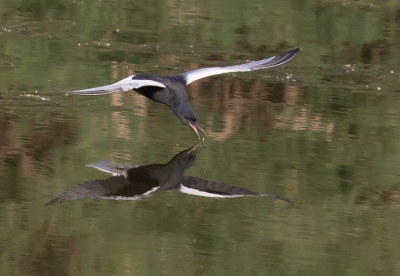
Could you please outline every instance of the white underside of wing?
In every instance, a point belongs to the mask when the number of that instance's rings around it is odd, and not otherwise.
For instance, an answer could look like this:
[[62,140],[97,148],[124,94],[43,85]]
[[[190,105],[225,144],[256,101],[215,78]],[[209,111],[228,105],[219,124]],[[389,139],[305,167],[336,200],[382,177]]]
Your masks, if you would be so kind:
[[165,88],[165,85],[159,82],[151,80],[147,80],[131,79],[136,75],[132,75],[113,84],[109,85],[80,90],[68,91],[68,93],[84,95],[98,95],[129,91],[135,89],[145,86],[155,86]]
[[204,68],[196,70],[190,71],[185,77],[186,83],[188,84],[197,80],[200,79],[210,76],[214,75],[218,75],[220,74],[233,72],[235,72],[230,70],[225,67],[212,67],[208,68]]
[[87,167],[91,167],[105,172],[110,173],[114,176],[123,175],[126,179],[127,177],[127,170],[139,167],[138,165],[124,164],[111,162],[104,160],[100,160],[99,162],[86,165]]
[[130,200],[130,201],[134,200],[138,200],[142,199],[143,196],[134,196],[130,197],[122,196],[108,196],[110,197],[104,196],[100,196],[102,197],[98,197],[102,199],[117,200]]
[[161,186],[156,186],[158,187],[155,187],[147,192],[144,193],[143,196],[149,195],[149,194],[154,192],[158,190],[160,187]]
[[142,199],[142,198],[147,196],[156,191],[159,189],[159,185],[158,187],[155,187],[147,192],[141,195],[131,196],[132,197],[126,196],[105,196],[99,197],[103,199],[121,200],[138,200]]
[[299,51],[299,47],[298,49],[291,50],[269,58],[257,61],[236,65],[224,67],[213,67],[194,70],[182,73],[179,76],[184,78],[187,84],[197,80],[208,76],[221,74],[226,73],[241,72],[245,72],[275,67],[287,62],[293,58]]
[[245,195],[223,195],[212,193],[210,193],[187,187],[181,184],[179,190],[181,192],[187,194],[199,196],[217,198],[231,198],[238,197],[242,197]]
[[[199,79],[214,75],[217,75],[227,73],[242,72],[246,72],[254,70],[261,64],[263,64],[267,63],[275,58],[275,56],[262,60],[238,65],[223,67],[216,67],[204,68],[191,71],[184,73],[186,82],[188,84]],[[263,69],[267,68],[269,67],[265,67]]]

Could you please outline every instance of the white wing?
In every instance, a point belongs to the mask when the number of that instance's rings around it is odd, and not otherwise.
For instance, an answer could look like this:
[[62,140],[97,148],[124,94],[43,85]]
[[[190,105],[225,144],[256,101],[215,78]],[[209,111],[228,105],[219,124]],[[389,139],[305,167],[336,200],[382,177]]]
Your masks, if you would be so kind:
[[251,62],[243,64],[231,66],[223,67],[216,67],[204,68],[190,71],[179,74],[178,76],[183,77],[187,84],[197,80],[208,76],[234,72],[244,72],[257,70],[269,68],[273,67],[278,66],[288,61],[294,57],[298,53],[300,49],[298,48],[263,60]]
[[84,95],[100,95],[113,93],[118,92],[123,92],[127,91],[144,86],[155,86],[165,88],[165,85],[161,83],[156,81],[149,80],[131,79],[136,75],[132,75],[113,84],[104,86],[97,87],[81,90],[67,91],[68,93]]

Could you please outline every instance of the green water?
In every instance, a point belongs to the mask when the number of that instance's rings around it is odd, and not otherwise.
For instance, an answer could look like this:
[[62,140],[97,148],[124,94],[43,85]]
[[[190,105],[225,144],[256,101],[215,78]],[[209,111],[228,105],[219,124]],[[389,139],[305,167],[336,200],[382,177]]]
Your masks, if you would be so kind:
[[[241,0],[185,1],[158,1],[96,0],[78,1],[0,0],[0,275],[400,275],[400,79],[400,1],[245,1]],[[108,174],[84,166],[102,159],[116,162],[142,165],[167,162],[177,153],[193,145],[198,140],[189,127],[183,125],[167,107],[153,102],[133,92],[95,97],[65,95],[58,90],[78,89],[108,84],[132,74],[145,73],[171,75],[196,68],[237,64],[269,57],[297,47],[301,48],[300,54],[283,66],[256,72],[220,75],[199,80],[188,86],[189,100],[199,114],[199,122],[208,134],[195,164],[184,174],[222,182],[260,192],[280,195],[290,199],[292,203],[266,198],[217,199],[192,196],[173,191],[157,193],[137,201],[86,200],[68,202],[51,206],[44,205],[66,189],[89,180],[106,178]]]

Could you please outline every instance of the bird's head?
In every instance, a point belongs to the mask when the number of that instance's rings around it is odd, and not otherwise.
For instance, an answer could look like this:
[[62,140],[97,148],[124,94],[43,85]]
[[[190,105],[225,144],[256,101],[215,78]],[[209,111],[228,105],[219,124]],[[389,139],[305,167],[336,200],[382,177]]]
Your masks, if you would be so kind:
[[182,151],[173,157],[169,162],[169,164],[174,166],[174,167],[184,171],[189,168],[195,163],[197,154],[200,150],[196,150],[198,143],[196,143],[196,144],[188,149]]
[[198,130],[201,130],[206,136],[206,132],[198,125],[197,124],[197,114],[193,107],[191,105],[187,105],[183,108],[179,109],[179,110],[176,114],[179,119],[185,124],[190,126],[196,134],[200,140],[200,134],[199,136]]

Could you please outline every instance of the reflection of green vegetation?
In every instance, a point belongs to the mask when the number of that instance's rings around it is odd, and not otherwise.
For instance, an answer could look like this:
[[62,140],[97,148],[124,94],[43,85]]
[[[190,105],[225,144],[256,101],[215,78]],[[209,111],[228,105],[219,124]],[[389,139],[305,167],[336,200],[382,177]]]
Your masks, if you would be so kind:
[[[398,274],[397,212],[399,192],[397,170],[400,164],[399,153],[398,44],[398,3],[394,1],[383,4],[379,1],[291,1],[284,5],[279,1],[96,1],[0,1],[0,71],[0,146],[0,186],[1,190],[0,271],[6,275],[92,275],[96,274],[248,275],[281,274],[295,275],[364,275],[371,270],[388,276]],[[201,123],[215,135],[208,138],[196,164],[187,174],[243,186],[257,191],[281,194],[295,200],[293,205],[261,199],[213,200],[186,196],[171,192],[136,202],[74,202],[48,208],[43,204],[64,189],[87,179],[106,176],[82,165],[102,159],[141,164],[164,162],[195,139],[189,129],[181,125],[167,107],[150,102],[136,102],[133,93],[126,93],[119,104],[110,104],[110,97],[85,98],[67,97],[52,90],[84,87],[106,83],[128,75],[128,69],[168,74],[192,67],[213,65],[215,61],[226,64],[265,57],[296,46],[302,47],[300,55],[278,72],[293,74],[299,83],[284,79],[280,73],[263,72],[234,77],[226,76],[205,80],[189,87],[191,100],[200,114]],[[52,97],[50,101],[42,101],[32,97],[20,97],[24,91],[29,94]],[[230,119],[236,124],[226,136],[220,135],[226,128]],[[274,103],[270,94],[283,94]],[[289,104],[290,90],[296,100]]]
[[[379,23],[385,10],[377,7],[356,3],[343,6],[337,2],[316,4],[299,1],[292,1],[290,9],[279,1],[254,1],[250,3],[239,1],[208,1],[200,3],[189,1],[178,1],[149,3],[145,1],[90,1],[72,3],[48,1],[30,1],[14,2],[5,9],[3,26],[10,32],[3,32],[2,54],[13,57],[15,65],[19,67],[18,73],[13,74],[15,81],[23,82],[27,85],[40,85],[47,89],[54,87],[54,83],[46,84],[47,79],[57,80],[57,85],[67,85],[72,80],[59,78],[68,76],[67,72],[60,72],[59,68],[75,70],[82,58],[94,61],[89,64],[96,64],[96,68],[84,68],[85,72],[99,73],[99,55],[108,62],[126,60],[126,55],[138,49],[128,45],[156,43],[171,45],[194,45],[197,51],[208,48],[224,53],[259,58],[279,51],[283,48],[301,46],[303,55],[311,65],[320,65],[323,59],[341,64],[345,62],[359,62],[363,44],[389,37],[380,37],[396,29],[396,20],[392,24],[382,23],[386,31],[379,34]],[[96,47],[93,41],[102,41],[112,43],[110,47]],[[112,51],[121,43],[127,43],[122,51]],[[141,53],[132,61],[144,63],[140,56],[148,53]],[[157,55],[147,62],[159,64]],[[345,57],[349,50],[359,58]],[[105,48],[109,48],[109,55],[101,54]],[[13,17],[9,14],[19,14]],[[19,13],[11,12],[16,9]]]

